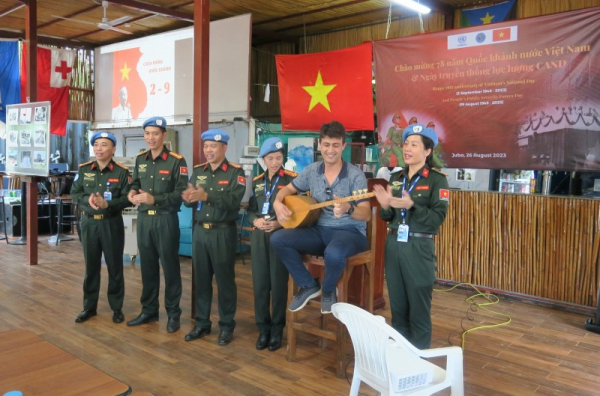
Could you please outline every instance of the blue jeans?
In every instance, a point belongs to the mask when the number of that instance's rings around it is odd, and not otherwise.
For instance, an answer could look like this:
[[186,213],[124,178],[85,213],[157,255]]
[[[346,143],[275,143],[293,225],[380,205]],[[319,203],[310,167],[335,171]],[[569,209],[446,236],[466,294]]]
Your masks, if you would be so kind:
[[346,264],[346,258],[367,249],[367,237],[355,228],[346,228],[324,227],[316,225],[308,228],[292,229],[282,229],[273,234],[271,238],[271,245],[281,259],[296,283],[302,287],[307,287],[313,284],[314,279],[302,261],[301,254],[319,255],[324,257],[325,267],[325,276],[322,283],[322,290],[326,293],[333,292]]

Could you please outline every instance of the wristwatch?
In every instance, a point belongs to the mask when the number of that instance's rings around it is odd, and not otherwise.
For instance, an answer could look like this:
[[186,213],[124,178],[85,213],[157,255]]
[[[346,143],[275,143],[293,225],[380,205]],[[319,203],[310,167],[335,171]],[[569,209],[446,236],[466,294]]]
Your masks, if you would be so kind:
[[352,215],[355,209],[355,207],[351,202],[350,207],[346,213],[350,216]]

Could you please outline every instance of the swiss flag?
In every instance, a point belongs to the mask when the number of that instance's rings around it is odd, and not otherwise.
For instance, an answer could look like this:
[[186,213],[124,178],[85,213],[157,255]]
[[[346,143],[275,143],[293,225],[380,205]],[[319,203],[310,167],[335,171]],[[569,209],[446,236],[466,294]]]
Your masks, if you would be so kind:
[[[63,136],[66,135],[66,127],[68,116],[69,84],[70,84],[73,67],[76,55],[76,51],[41,47],[37,47],[37,101],[51,101],[50,128],[50,133]],[[21,82],[22,102],[26,104],[26,47],[23,43],[23,51]]]
[[509,27],[510,28],[497,29],[493,30],[493,42],[500,41],[507,41],[511,39],[511,28]]
[[335,120],[341,122],[347,130],[374,130],[372,75],[372,43],[366,43],[357,46],[335,51],[301,55],[276,55],[276,60],[283,130],[319,131],[322,124]]

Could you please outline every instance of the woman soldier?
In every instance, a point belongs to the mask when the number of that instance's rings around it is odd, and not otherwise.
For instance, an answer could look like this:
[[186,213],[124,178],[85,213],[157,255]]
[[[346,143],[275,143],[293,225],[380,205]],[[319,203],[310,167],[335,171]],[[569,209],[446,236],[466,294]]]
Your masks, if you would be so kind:
[[261,350],[267,348],[271,351],[275,351],[281,347],[283,329],[286,322],[288,271],[276,254],[270,247],[270,240],[272,233],[281,227],[275,216],[273,205],[274,199],[278,191],[292,181],[297,174],[283,168],[283,141],[278,138],[269,138],[263,143],[258,156],[263,158],[266,168],[266,172],[254,178],[252,187],[253,193],[249,201],[248,218],[255,228],[251,236],[251,254],[255,312],[255,318],[259,331],[259,336],[256,343],[256,349]]
[[420,124],[413,124],[404,129],[403,136],[403,154],[406,167],[400,172],[392,174],[387,190],[380,186],[374,186],[376,197],[381,206],[381,218],[389,223],[390,232],[387,237],[385,251],[385,268],[392,315],[392,326],[416,347],[422,349],[430,348],[432,328],[430,312],[433,287],[435,279],[436,265],[435,247],[433,238],[446,216],[449,197],[448,183],[445,176],[433,168],[433,150],[439,141],[435,131]]

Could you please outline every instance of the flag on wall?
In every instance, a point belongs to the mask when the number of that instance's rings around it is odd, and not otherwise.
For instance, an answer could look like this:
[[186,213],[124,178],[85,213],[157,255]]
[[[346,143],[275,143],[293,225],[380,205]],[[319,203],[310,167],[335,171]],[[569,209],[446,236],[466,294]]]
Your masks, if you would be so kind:
[[471,9],[465,9],[461,10],[461,27],[465,27],[479,25],[501,22],[506,20],[515,19],[514,7],[516,0],[510,0],[505,2],[490,6]]
[[322,124],[335,120],[341,122],[347,130],[374,130],[372,79],[372,43],[366,43],[361,45],[341,50],[301,55],[276,55],[276,59],[283,130],[319,131]]
[[[38,47],[37,58],[37,101],[51,101],[50,133],[63,136],[66,135],[66,127],[68,116],[69,85],[70,85],[73,67],[77,51],[52,48]],[[26,92],[25,88],[26,80],[26,48],[23,44],[23,56],[21,78],[22,102],[26,102]]]
[[[19,75],[19,41],[0,41],[0,123],[6,123],[6,105],[21,103],[21,95]],[[0,136],[3,134],[0,130]]]
[[[138,63],[142,55],[140,47],[117,51],[113,53],[113,77],[112,120],[120,120],[132,118],[136,120],[146,108],[148,103],[148,97],[146,85],[138,72]],[[153,83],[150,88],[150,94],[154,95],[157,94],[156,90],[160,90],[166,87],[155,87]]]

